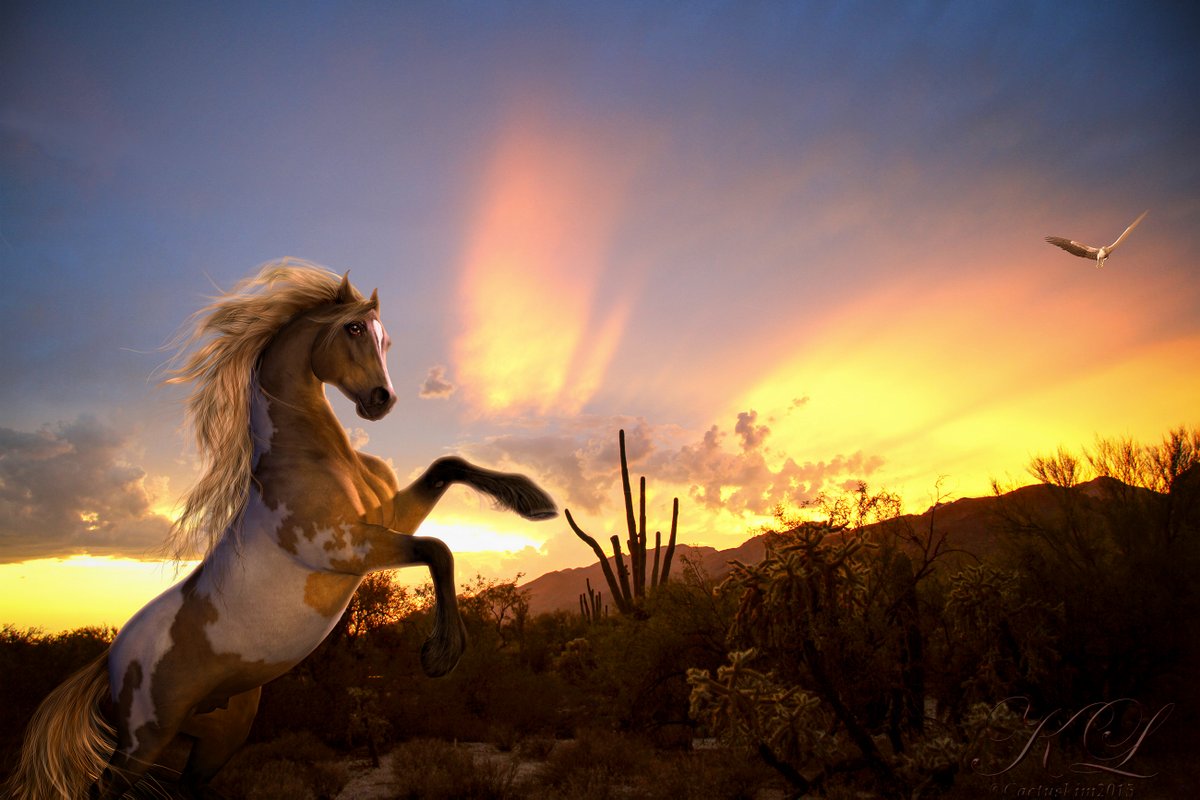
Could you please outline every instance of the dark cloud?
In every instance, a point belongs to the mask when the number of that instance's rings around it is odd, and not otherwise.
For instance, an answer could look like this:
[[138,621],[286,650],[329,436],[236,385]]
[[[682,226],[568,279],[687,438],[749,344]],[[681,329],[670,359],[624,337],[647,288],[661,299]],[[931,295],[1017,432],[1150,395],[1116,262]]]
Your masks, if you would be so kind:
[[449,397],[455,390],[455,386],[446,380],[444,366],[438,365],[430,368],[427,376],[420,389],[419,396],[428,399],[440,399]]
[[89,416],[31,433],[0,427],[0,562],[86,553],[97,555],[121,555],[138,558],[151,556],[169,531],[170,521],[152,510],[153,497],[144,470],[124,459],[125,440],[117,431]]

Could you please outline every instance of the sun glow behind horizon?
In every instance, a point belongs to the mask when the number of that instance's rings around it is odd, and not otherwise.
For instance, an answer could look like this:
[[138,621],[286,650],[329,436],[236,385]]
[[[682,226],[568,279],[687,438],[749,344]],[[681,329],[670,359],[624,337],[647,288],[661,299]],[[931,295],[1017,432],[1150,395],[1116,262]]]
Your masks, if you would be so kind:
[[514,516],[492,513],[486,519],[481,516],[478,520],[456,514],[451,516],[440,515],[438,519],[426,521],[418,530],[418,535],[435,537],[444,542],[454,553],[515,552],[529,548],[536,550],[544,544],[543,538],[532,535],[536,530],[531,523]]
[[107,556],[76,555],[65,558],[47,558],[0,565],[0,624],[11,624],[18,628],[39,628],[48,632],[55,632],[87,626],[121,626],[139,609],[159,594],[185,577],[198,562],[147,561]]
[[[770,429],[768,463],[774,469],[785,459],[824,461],[858,452],[884,461],[864,476],[872,488],[900,493],[906,512],[921,513],[942,489],[952,499],[989,494],[991,479],[1023,485],[1030,457],[1064,446],[1076,452],[1101,435],[1153,443],[1174,426],[1194,424],[1200,393],[1200,335],[1165,336],[1157,326],[1188,309],[1167,252],[1155,254],[1138,241],[1121,253],[1145,269],[1099,271],[1039,250],[1022,263],[980,260],[972,271],[956,270],[956,255],[932,253],[919,272],[893,273],[864,287],[848,300],[821,308],[764,334],[738,330],[745,383],[697,361],[685,364],[696,377],[692,400],[703,415],[674,445],[694,443],[712,423],[726,431],[739,413],[754,410]],[[581,412],[600,390],[619,383],[633,399],[654,393],[654,374],[624,375],[611,358],[624,333],[634,298],[629,288],[607,304],[600,301],[612,281],[609,237],[627,210],[627,176],[604,175],[602,167],[577,165],[590,154],[585,144],[561,141],[534,126],[515,126],[496,148],[458,286],[468,300],[457,350],[457,376],[468,401],[463,416],[503,423],[593,414],[617,420],[627,401]],[[0,565],[0,622],[53,629],[118,624],[179,578],[170,565],[112,558],[73,557]],[[443,539],[457,555],[459,584],[475,573],[506,579],[595,562],[591,553],[561,523],[535,524],[448,496],[419,532]],[[680,542],[721,547],[735,546],[771,521],[759,515],[710,509],[688,496],[692,486],[649,471],[651,490],[681,498]],[[622,521],[618,497],[584,525],[603,541],[600,523]],[[690,411],[678,402],[651,423],[670,426]],[[170,518],[163,485],[153,496],[152,513]],[[401,570],[405,584],[423,583],[429,572],[416,568]],[[586,214],[565,202],[577,193],[596,201]],[[727,438],[725,455],[739,456],[737,438]],[[503,467],[526,472],[519,460]]]
[[[75,555],[63,558],[42,558],[0,565],[0,624],[41,630],[52,633],[89,626],[121,626],[153,598],[188,576],[199,561],[142,560],[110,556]],[[552,532],[513,515],[451,502],[417,530],[419,535],[439,538],[451,548],[459,565],[455,579],[460,585],[477,572],[491,578],[511,578],[520,571],[530,578],[530,568],[525,561],[540,561],[545,540],[535,534]],[[429,580],[428,570],[418,564],[399,568],[397,578],[403,585],[416,586]],[[519,553],[525,556],[524,561],[513,559]],[[547,570],[562,567],[556,563]]]

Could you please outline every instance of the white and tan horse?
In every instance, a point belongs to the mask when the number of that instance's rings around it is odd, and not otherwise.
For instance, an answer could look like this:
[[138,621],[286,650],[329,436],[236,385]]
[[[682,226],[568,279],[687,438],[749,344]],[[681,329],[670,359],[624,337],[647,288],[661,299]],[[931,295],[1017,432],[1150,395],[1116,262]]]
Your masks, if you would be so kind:
[[21,759],[8,787],[14,798],[119,797],[136,786],[168,745],[191,744],[180,784],[198,793],[244,742],[255,714],[262,685],[292,668],[326,637],[366,573],[415,563],[430,568],[436,597],[435,626],[421,653],[422,668],[431,676],[443,675],[456,665],[466,642],[456,603],[452,553],[439,539],[412,535],[451,483],[466,483],[528,519],[546,519],[557,513],[550,497],[524,476],[487,471],[454,457],[437,460],[411,485],[401,490],[392,470],[380,459],[354,450],[324,394],[325,383],[341,389],[364,419],[379,420],[394,406],[395,396],[384,359],[390,340],[379,318],[377,296],[365,300],[345,278],[299,261],[272,263],[197,314],[171,381],[194,385],[187,410],[207,466],[187,500],[174,534],[180,554],[202,545],[207,555],[189,576],[141,609],[123,628],[104,657],[67,680],[47,698],[31,721]]

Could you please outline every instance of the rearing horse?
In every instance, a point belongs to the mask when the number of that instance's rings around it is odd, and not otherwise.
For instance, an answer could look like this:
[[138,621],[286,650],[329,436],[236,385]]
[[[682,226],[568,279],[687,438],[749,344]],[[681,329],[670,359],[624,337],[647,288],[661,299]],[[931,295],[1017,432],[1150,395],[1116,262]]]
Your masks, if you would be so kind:
[[355,451],[324,395],[325,383],[338,387],[367,421],[387,415],[396,399],[384,359],[390,340],[380,320],[377,293],[365,300],[344,278],[304,262],[287,260],[269,265],[196,314],[170,381],[194,384],[187,411],[207,467],[185,502],[173,539],[178,554],[206,545],[207,555],[190,575],[145,606],[124,626],[106,654],[52,691],[31,721],[18,767],[8,785],[13,798],[118,798],[134,787],[177,736],[192,741],[180,784],[198,793],[244,742],[256,712],[262,685],[290,670],[328,635],[367,572],[420,563],[431,571],[436,601],[433,631],[420,652],[423,670],[434,677],[453,669],[467,643],[456,603],[452,554],[439,539],[412,535],[452,483],[466,483],[528,519],[546,519],[557,514],[552,499],[526,477],[488,471],[455,457],[436,460],[413,484],[401,490],[392,470],[379,458]]

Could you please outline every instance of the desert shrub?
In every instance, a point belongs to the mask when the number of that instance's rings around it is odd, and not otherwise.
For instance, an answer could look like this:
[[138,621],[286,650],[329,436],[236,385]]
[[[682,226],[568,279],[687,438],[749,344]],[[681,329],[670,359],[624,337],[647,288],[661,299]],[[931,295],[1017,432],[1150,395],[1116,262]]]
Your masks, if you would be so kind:
[[225,795],[250,800],[319,800],[336,797],[348,780],[347,770],[338,761],[339,755],[308,732],[285,734],[274,741],[247,746],[221,772],[214,783],[214,788]]
[[675,752],[659,759],[652,769],[640,782],[634,796],[648,800],[709,800],[714,797],[723,800],[754,800],[762,789],[776,786],[778,781],[769,768],[740,749],[718,748],[691,752]]
[[553,737],[544,735],[533,735],[520,740],[516,746],[516,753],[519,758],[526,760],[545,761],[555,749],[556,741]]
[[392,753],[392,783],[390,787],[391,796],[403,800],[513,800],[524,795],[515,790],[516,768],[515,763],[506,764],[475,757],[469,750],[441,741],[426,739],[417,739],[398,745]]
[[337,684],[315,681],[302,671],[298,670],[280,677],[264,686],[258,711],[249,741],[267,743],[297,731],[307,731],[326,741],[350,729],[351,701],[345,689],[346,684]]
[[1129,441],[1098,441],[1096,455],[1088,454],[1091,472],[1067,450],[1034,459],[1029,469],[1044,485],[1000,496],[998,527],[1003,536],[1003,564],[1020,574],[1019,596],[1060,610],[1061,625],[1055,631],[1057,656],[1064,665],[1055,684],[1040,686],[1042,706],[1067,706],[1120,696],[1179,701],[1191,682],[1177,679],[1193,668],[1200,613],[1200,594],[1196,590],[1200,563],[1200,431],[1173,431],[1161,445],[1144,447]]
[[574,741],[564,743],[554,749],[541,773],[541,784],[559,793],[552,796],[571,797],[611,796],[614,787],[628,783],[633,776],[646,769],[652,756],[637,738],[594,729],[581,731]]
[[527,796],[557,800],[621,798],[628,800],[751,800],[764,788],[778,788],[780,783],[770,769],[740,750],[725,748],[700,751],[656,750],[647,746],[646,738],[589,729],[575,741],[559,743],[540,772],[536,784],[527,788]]
[[[924,720],[927,675],[924,646],[931,628],[922,603],[923,578],[930,574],[939,548],[934,538],[906,540],[908,528],[892,525],[899,503],[888,493],[872,494],[862,485],[856,493],[829,502],[825,519],[798,521],[770,537],[765,558],[757,565],[736,564],[724,586],[738,597],[738,611],[730,631],[732,650],[715,675],[706,669],[691,669],[693,717],[729,744],[747,747],[780,773],[800,793],[830,790],[836,784],[889,797],[907,796],[928,782],[945,782],[953,776],[957,763],[908,758],[922,752],[933,733]],[[900,544],[920,545],[911,557]],[[900,768],[912,762],[911,777]]]
[[505,722],[496,722],[491,725],[489,732],[488,741],[495,745],[500,752],[512,752],[518,743],[519,736],[515,727]]
[[653,735],[659,744],[691,742],[693,721],[688,716],[689,688],[686,677],[690,668],[716,669],[726,653],[725,634],[733,604],[717,593],[708,578],[695,572],[685,560],[678,580],[658,588],[647,601],[645,618],[621,615],[604,619],[588,627],[585,635],[564,644],[557,662],[557,675],[578,691],[585,712],[577,715],[578,721],[591,727],[603,726]]
[[520,644],[520,657],[523,664],[536,674],[546,673],[553,670],[558,657],[566,643],[583,635],[586,631],[588,626],[577,613],[573,614],[563,611],[554,611],[533,616],[525,623]]
[[[505,725],[511,727],[516,735],[528,735],[554,727],[562,703],[563,691],[562,681],[554,674],[533,674],[515,659],[500,653],[497,658],[490,662],[491,673],[477,672],[469,690],[474,692],[480,715],[487,720],[503,720]],[[480,667],[489,665],[485,661]]]
[[531,671],[513,654],[475,645],[474,640],[454,671],[445,677],[433,679],[418,674],[392,683],[381,707],[396,734],[464,741],[491,741],[502,747],[514,744],[521,737],[558,728],[561,711],[567,704],[565,682],[553,673],[538,674]]

